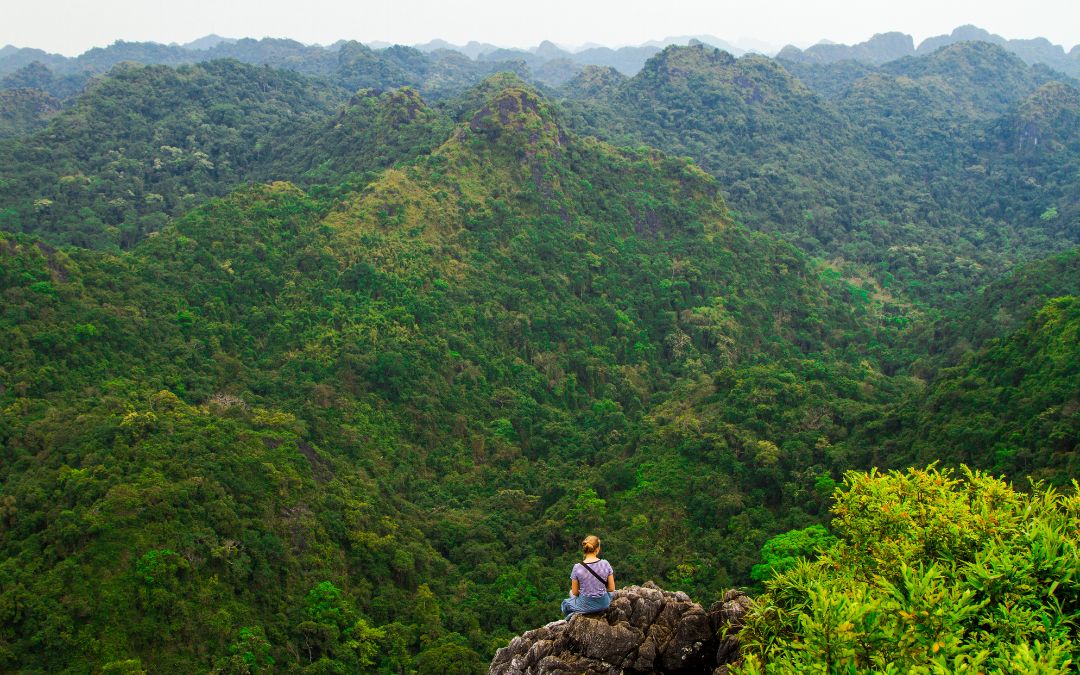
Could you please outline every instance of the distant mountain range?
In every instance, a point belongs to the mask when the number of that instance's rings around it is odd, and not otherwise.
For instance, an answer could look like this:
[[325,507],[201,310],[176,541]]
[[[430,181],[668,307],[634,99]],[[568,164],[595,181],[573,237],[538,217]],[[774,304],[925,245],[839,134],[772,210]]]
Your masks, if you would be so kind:
[[[1075,77],[1080,76],[1080,44],[1069,51],[1042,38],[1009,40],[969,24],[957,28],[950,34],[928,38],[916,47],[913,36],[898,32],[881,33],[853,46],[824,41],[802,50],[791,44],[779,49],[758,40],[743,39],[733,42],[708,34],[672,36],[631,46],[615,48],[593,44],[570,50],[547,40],[532,48],[515,48],[474,41],[459,45],[439,39],[411,46],[419,52],[437,57],[457,52],[480,63],[512,62],[527,67],[538,82],[554,86],[563,84],[587,66],[609,66],[630,77],[640,71],[647,60],[669,45],[705,44],[738,56],[748,53],[760,53],[793,62],[822,63],[852,61],[877,65],[905,57],[925,55],[947,45],[963,41],[982,41],[1000,45],[1030,64],[1042,64]],[[184,44],[118,41],[107,47],[92,49],[74,58],[35,49],[6,46],[0,49],[0,77],[8,76],[37,61],[59,75],[98,74],[123,61],[172,65],[192,63],[218,58],[235,58],[240,61],[289,69],[313,75],[323,71],[349,41],[341,40],[327,46],[307,45],[293,40],[266,38],[260,40],[228,38],[211,34]],[[371,41],[364,46],[377,51],[401,47],[385,41]]]
[[928,38],[916,47],[912,36],[897,32],[880,33],[864,42],[853,45],[821,43],[803,50],[791,45],[784,47],[776,56],[780,59],[813,63],[829,63],[847,60],[880,64],[908,56],[922,56],[954,43],[968,41],[980,41],[998,45],[1015,54],[1030,65],[1041,64],[1075,77],[1080,75],[1080,45],[1073,46],[1067,53],[1063,46],[1053,44],[1045,38],[1021,39],[1007,39],[972,25],[966,25],[954,29],[951,34]]
[[189,50],[207,50],[216,47],[221,44],[234,44],[239,40],[232,38],[227,38],[214,34],[210,34],[179,46]]

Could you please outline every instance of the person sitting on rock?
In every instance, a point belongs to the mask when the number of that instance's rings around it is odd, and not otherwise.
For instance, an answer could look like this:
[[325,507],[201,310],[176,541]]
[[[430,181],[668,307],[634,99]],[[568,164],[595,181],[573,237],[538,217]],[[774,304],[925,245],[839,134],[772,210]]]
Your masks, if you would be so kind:
[[599,538],[590,534],[582,541],[583,561],[574,565],[571,575],[571,584],[570,597],[562,601],[561,610],[565,619],[576,613],[594,613],[605,609],[611,604],[611,594],[615,589],[615,581],[612,567],[608,561],[599,558],[600,546]]

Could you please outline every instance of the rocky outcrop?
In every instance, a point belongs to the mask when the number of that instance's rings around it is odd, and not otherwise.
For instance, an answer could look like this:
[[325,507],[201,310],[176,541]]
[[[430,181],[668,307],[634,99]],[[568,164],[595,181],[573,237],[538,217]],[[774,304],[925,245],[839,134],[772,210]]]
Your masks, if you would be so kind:
[[606,611],[589,615],[573,615],[569,620],[557,621],[514,638],[508,646],[498,650],[489,668],[489,675],[584,674],[588,675],[654,673],[725,673],[727,665],[739,660],[738,631],[751,602],[745,594],[732,590],[706,611],[685,594],[665,591],[648,581],[644,586],[633,586],[615,591],[611,605]]

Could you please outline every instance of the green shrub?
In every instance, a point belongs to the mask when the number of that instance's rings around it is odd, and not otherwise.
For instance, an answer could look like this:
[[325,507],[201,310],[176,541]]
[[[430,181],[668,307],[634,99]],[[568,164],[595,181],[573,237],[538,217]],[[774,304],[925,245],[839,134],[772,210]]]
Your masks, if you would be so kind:
[[833,527],[840,538],[814,561],[801,560],[766,583],[767,593],[759,598],[743,633],[745,662],[741,672],[1067,672],[1077,660],[1080,572],[1078,557],[1080,494],[1066,495],[1036,484],[1030,494],[1021,492],[1000,480],[965,467],[959,475],[933,468],[884,474],[851,472],[845,476],[845,489],[835,494]]

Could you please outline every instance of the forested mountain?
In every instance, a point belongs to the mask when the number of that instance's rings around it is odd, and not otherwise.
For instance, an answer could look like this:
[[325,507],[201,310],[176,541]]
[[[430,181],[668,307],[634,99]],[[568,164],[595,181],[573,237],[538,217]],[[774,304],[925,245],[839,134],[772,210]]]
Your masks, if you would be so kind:
[[[4,485],[12,510],[5,529],[6,595],[25,593],[2,638],[19,660],[44,641],[34,666],[48,669],[137,657],[149,668],[207,667],[248,627],[269,639],[276,659],[364,659],[349,649],[351,623],[337,645],[305,623],[305,596],[327,578],[374,624],[398,623],[406,652],[464,643],[485,653],[501,632],[540,620],[561,590],[542,582],[556,563],[543,552],[573,542],[578,530],[615,515],[608,541],[628,549],[623,568],[628,576],[662,576],[702,590],[732,583],[761,542],[731,518],[744,502],[757,503],[762,537],[779,525],[769,513],[799,496],[783,489],[788,444],[778,448],[780,421],[756,420],[765,391],[798,406],[821,405],[820,377],[842,377],[866,384],[844,395],[882,401],[904,385],[845,362],[873,335],[889,336],[869,305],[850,305],[846,290],[789,247],[731,224],[713,180],[689,163],[648,151],[620,151],[561,129],[548,104],[520,85],[505,81],[447,142],[415,164],[392,170],[336,206],[284,184],[248,189],[192,214],[123,255],[56,250],[16,236],[4,243],[5,341]],[[685,434],[672,393],[700,382],[730,382],[727,421],[707,447]],[[693,551],[693,531],[732,551],[731,557]],[[671,543],[632,555],[631,544],[663,534]],[[61,599],[86,607],[78,636]],[[679,474],[692,466],[716,478],[688,486]],[[154,515],[137,505],[159,490],[166,509]],[[742,487],[717,471],[743,466]],[[217,494],[218,507],[191,509],[204,495]],[[443,600],[463,592],[469,603],[436,602],[427,589]],[[56,481],[71,470],[93,482]],[[82,572],[63,581],[61,560]],[[230,618],[208,618],[225,601]],[[161,633],[164,624],[199,633]],[[720,489],[726,508],[706,497]],[[806,435],[828,434],[818,421]],[[137,369],[123,355],[143,354]],[[45,484],[51,507],[36,496]],[[70,520],[71,537],[55,539]]]
[[344,41],[330,48],[305,45],[293,40],[264,38],[221,41],[205,49],[193,49],[149,43],[118,42],[106,48],[94,48],[75,58],[29,58],[39,56],[39,50],[12,50],[0,54],[0,88],[31,87],[41,89],[61,98],[67,98],[80,92],[93,79],[123,64],[162,65],[174,66],[189,65],[218,60],[233,60],[250,65],[270,67],[328,80],[351,91],[365,86],[382,89],[410,85],[430,96],[438,97],[460,92],[491,73],[501,71],[526,72],[526,65],[518,61],[491,60],[479,62],[452,51],[422,52],[416,49],[397,45],[375,50],[355,41]]
[[403,88],[379,94],[370,89],[362,89],[332,116],[294,119],[288,128],[266,145],[267,151],[252,164],[250,176],[258,180],[278,180],[284,178],[307,184],[338,185],[347,179],[364,180],[367,173],[386,168],[401,161],[430,152],[447,138],[453,125],[450,118],[441,111],[431,108],[414,89]]
[[926,331],[924,350],[929,358],[943,360],[938,364],[953,365],[965,354],[980,348],[988,341],[1000,336],[1009,334],[1018,329],[1051,299],[1066,296],[1080,296],[1080,248],[1076,248],[1017,268],[969,296],[965,305],[956,312],[935,322],[924,324],[912,332]]
[[995,339],[937,376],[925,402],[908,426],[913,436],[914,465],[941,459],[981,465],[1009,475],[1029,475],[1038,480],[1080,475],[1080,326],[1080,300],[1074,295],[1050,299],[1020,329]]
[[[994,45],[963,42],[926,57],[897,60],[879,68],[843,68],[851,84],[830,94],[812,91],[798,78],[812,71],[807,66],[787,71],[777,62],[753,55],[738,59],[704,46],[668,48],[633,79],[597,86],[582,76],[563,88],[575,127],[621,143],[642,142],[693,158],[718,177],[733,208],[753,228],[780,234],[809,252],[865,265],[881,285],[898,286],[911,297],[936,303],[986,281],[1001,268],[1080,243],[1075,156],[1065,151],[1016,155],[1018,117],[1042,120],[1065,135],[1052,146],[1061,149],[1077,141],[1071,116],[1077,91],[1075,80],[1054,81],[1049,71],[1030,67]],[[806,77],[812,84],[832,77]]]
[[[750,51],[774,55],[782,61],[799,64],[881,64],[906,57],[928,55],[943,47],[960,42],[982,42],[997,45],[1031,65],[1040,64],[1073,77],[1080,77],[1080,44],[1069,50],[1042,38],[1009,40],[977,27],[968,25],[955,28],[951,34],[927,38],[916,47],[912,37],[896,31],[876,34],[864,42],[852,45],[823,42],[802,50],[790,44],[779,51],[765,46],[745,47],[755,41],[740,40],[741,48],[713,35],[672,36],[638,45],[615,48],[595,45],[569,50],[545,40],[533,48],[509,48],[473,41],[461,46],[439,39],[409,47],[439,60],[452,52],[466,57],[471,61],[525,64],[541,82],[557,85],[585,66],[612,67],[630,77],[642,69],[646,61],[667,46],[700,44],[715,47],[738,56]],[[212,34],[182,45],[118,41],[107,47],[94,48],[74,58],[8,45],[0,49],[0,77],[36,63],[66,76],[83,78],[106,71],[121,62],[132,61],[145,64],[179,65],[208,60],[230,58],[254,64],[325,75],[333,69],[334,54],[350,40],[340,40],[328,46],[308,45],[289,39],[230,39]],[[366,45],[379,53],[391,47],[406,48],[379,40]],[[550,81],[541,74],[545,71],[556,77]]]
[[87,78],[81,75],[58,76],[51,70],[39,61],[35,61],[0,79],[0,90],[25,89],[38,90],[62,100],[67,99],[81,92],[86,84]]
[[37,89],[12,89],[8,90],[0,90],[0,140],[27,135],[44,126],[47,121],[61,109],[61,102],[50,95]]
[[856,186],[872,183],[870,160],[858,146],[853,125],[771,59],[755,55],[737,59],[717,49],[696,47],[671,47],[652,59],[637,77],[597,90],[592,100],[567,87],[574,121],[583,129],[624,142],[648,143],[679,155],[692,156],[702,167],[716,174],[741,217],[768,220],[752,224],[765,230],[772,224],[801,222],[812,205],[826,213],[841,212],[836,217],[822,216],[827,222],[860,220],[852,203]]
[[821,43],[802,50],[792,45],[786,46],[775,56],[779,59],[791,62],[821,64],[851,61],[872,64],[880,64],[906,57],[928,55],[944,47],[962,42],[979,42],[996,45],[1018,57],[1028,64],[1040,64],[1072,77],[1080,77],[1080,49],[1074,47],[1068,52],[1062,46],[1053,44],[1044,38],[1008,40],[971,25],[957,27],[951,34],[927,38],[916,47],[911,36],[896,32],[878,34],[864,42],[852,45]]
[[951,34],[928,38],[919,45],[916,51],[918,55],[930,53],[944,46],[958,42],[971,41],[984,42],[1001,46],[1019,57],[1029,64],[1042,64],[1073,77],[1080,77],[1080,49],[1075,45],[1066,53],[1067,47],[1053,44],[1044,38],[1022,39],[1006,39],[975,26],[968,25],[955,28]]
[[[5,229],[31,231],[54,244],[70,243],[85,247],[128,247],[176,216],[247,181],[285,179],[334,185],[432,149],[449,134],[449,119],[428,107],[412,89],[381,93],[364,88],[347,101],[344,89],[285,72],[244,65],[233,61],[215,61],[176,69],[159,66],[123,66],[99,81],[71,107],[56,114],[50,127],[30,135],[25,127],[42,126],[41,114],[27,121],[25,113],[15,119],[22,138],[0,146],[0,198],[4,199],[0,219]],[[25,98],[41,99],[26,90],[14,90],[5,98],[13,107]]]
[[803,50],[788,44],[776,55],[776,59],[810,63],[830,63],[849,60],[874,64],[881,64],[915,54],[915,47],[911,36],[897,32],[892,32],[875,35],[865,42],[849,46],[840,44],[820,43]]
[[[55,74],[35,65],[12,76],[24,83],[0,103],[0,282],[0,672],[478,672],[513,635],[554,619],[580,536],[597,530],[623,584],[653,580],[708,604],[733,585],[765,589],[744,641],[750,671],[762,664],[973,663],[1064,671],[1077,643],[1078,586],[1065,569],[1076,549],[1074,497],[1027,496],[984,476],[966,473],[966,488],[940,469],[868,476],[862,471],[965,464],[1003,474],[1022,490],[1029,475],[1067,492],[1080,467],[1080,247],[1080,96],[1076,83],[988,44],[964,43],[882,65],[792,64],[695,45],[661,50],[632,78],[612,67],[580,66],[558,89],[540,89],[523,76],[457,53],[343,43],[323,50],[286,41],[211,41],[199,47],[150,47],[230,60],[116,66],[60,105]],[[947,623],[903,633],[924,606],[918,587],[957,596]],[[964,572],[977,559],[1026,585],[1011,593]],[[955,522],[971,530],[934,549],[920,528]],[[935,486],[919,522],[909,520],[911,485]],[[859,654],[815,652],[818,625]],[[276,59],[252,66],[236,57],[246,50]],[[1048,548],[1036,562],[1020,556],[1032,541]]]
[[40,132],[0,146],[0,219],[5,229],[37,232],[48,241],[94,247],[129,246],[148,232],[159,229],[168,217],[183,212],[213,196],[225,194],[238,183],[250,179],[253,166],[267,152],[263,144],[277,142],[287,123],[318,115],[325,116],[344,98],[344,92],[334,87],[321,87],[295,74],[222,61],[174,69],[163,66],[122,67],[100,81]]

